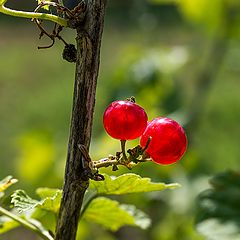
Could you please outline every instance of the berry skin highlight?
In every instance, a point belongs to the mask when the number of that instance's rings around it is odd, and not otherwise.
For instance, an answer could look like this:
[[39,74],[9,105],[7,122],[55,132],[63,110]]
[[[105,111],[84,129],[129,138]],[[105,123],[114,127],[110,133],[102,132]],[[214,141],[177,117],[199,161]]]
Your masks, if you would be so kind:
[[144,109],[135,103],[127,100],[125,101],[115,101],[110,104],[105,111],[103,117],[103,121],[104,127],[108,134],[112,137],[116,139],[123,140],[131,140],[140,137],[143,133],[147,125],[147,119],[148,121],[147,115]]
[[176,162],[181,159],[186,150],[187,146],[187,138],[183,128],[175,121],[169,118],[163,118],[159,117],[159,118],[154,119],[148,123],[146,128],[140,139],[140,145],[145,148],[148,138],[151,137],[150,143],[146,151],[150,156],[155,163],[162,164],[171,164]]

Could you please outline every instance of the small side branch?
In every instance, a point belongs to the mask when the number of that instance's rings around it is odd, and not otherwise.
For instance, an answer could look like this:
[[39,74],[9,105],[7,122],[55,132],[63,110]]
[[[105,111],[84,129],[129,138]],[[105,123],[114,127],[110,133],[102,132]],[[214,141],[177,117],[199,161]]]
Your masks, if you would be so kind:
[[54,240],[52,236],[46,231],[44,231],[40,229],[32,223],[16,215],[1,207],[0,208],[0,213],[8,217],[17,222],[24,227],[34,232],[39,235],[42,239],[49,240]]
[[125,145],[126,141],[121,141],[121,148],[122,152],[116,152],[116,155],[110,155],[109,157],[101,159],[97,161],[92,161],[91,157],[89,155],[87,147],[85,145],[79,144],[78,147],[84,157],[85,161],[85,165],[84,168],[87,176],[91,179],[98,181],[104,180],[104,177],[100,174],[99,173],[99,169],[103,167],[112,167],[112,171],[114,171],[118,170],[118,165],[121,165],[126,167],[131,170],[132,168],[140,163],[153,161],[152,160],[149,155],[146,151],[150,143],[151,139],[151,137],[150,136],[144,148],[143,148],[139,145],[131,149],[127,149],[128,156],[126,153],[125,149]]
[[4,14],[13,16],[18,17],[34,19],[38,19],[47,20],[54,22],[62,26],[66,26],[65,27],[68,25],[68,21],[65,19],[61,17],[51,14],[44,13],[30,12],[23,11],[17,10],[12,9],[4,6],[4,3],[7,1],[3,1],[1,2],[0,3],[0,12],[4,13]]
[[[102,158],[104,159],[101,159],[97,161],[93,161],[93,168],[98,169],[103,167],[107,167],[112,166],[113,168],[117,166],[117,165],[121,165],[127,167],[129,169],[133,168],[133,167],[139,163],[146,162],[150,162],[152,161],[151,158],[141,159],[137,160],[134,162],[129,162],[127,165],[120,162],[116,159],[106,158]],[[117,170],[116,167],[115,169]]]

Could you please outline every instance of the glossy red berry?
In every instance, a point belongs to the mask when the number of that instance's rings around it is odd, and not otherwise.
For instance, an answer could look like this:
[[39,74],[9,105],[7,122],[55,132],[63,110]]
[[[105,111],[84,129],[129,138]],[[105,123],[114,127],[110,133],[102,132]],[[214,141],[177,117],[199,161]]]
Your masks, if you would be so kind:
[[186,150],[187,146],[187,138],[185,133],[182,127],[175,121],[171,119],[167,118],[163,118],[159,117],[159,118],[154,119],[148,123],[147,127],[144,132],[140,139],[140,146],[145,147],[149,137],[151,137],[150,143],[146,151],[149,154],[153,161],[159,164],[170,164],[175,162],[179,160],[183,155]]
[[125,140],[131,140],[140,137],[144,131],[147,125],[147,115],[144,109],[138,105],[130,101],[115,101],[110,104],[107,108],[104,113],[103,119],[104,127],[108,134],[112,137],[116,139]]

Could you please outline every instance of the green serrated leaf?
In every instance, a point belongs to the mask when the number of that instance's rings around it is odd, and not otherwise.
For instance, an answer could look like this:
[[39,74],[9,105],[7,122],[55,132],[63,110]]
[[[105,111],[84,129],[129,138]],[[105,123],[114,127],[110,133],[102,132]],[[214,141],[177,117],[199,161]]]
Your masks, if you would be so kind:
[[38,196],[42,199],[49,197],[52,197],[58,192],[62,190],[54,188],[50,188],[42,187],[44,188],[40,188],[36,189],[36,192]]
[[[62,191],[57,189],[52,190],[48,189],[43,190],[39,189],[38,192],[42,200],[40,201],[33,199],[26,194],[24,190],[18,190],[13,193],[11,197],[12,197],[11,204],[12,202],[19,212],[19,213],[31,210],[32,209],[38,208],[56,213],[57,213],[60,207],[60,203],[62,194]],[[49,195],[45,198],[44,195]],[[50,197],[50,193],[51,191],[51,195]]]
[[11,230],[19,226],[19,222],[18,224],[17,222],[13,220],[8,217],[4,216],[1,216],[0,219],[0,234],[2,234]]
[[4,191],[13,184],[15,184],[18,180],[13,178],[12,176],[7,176],[7,177],[0,181],[0,192],[3,192]]
[[137,210],[134,206],[128,205],[122,205],[118,202],[104,197],[100,197],[93,200],[89,205],[87,209],[84,214],[84,218],[89,221],[99,224],[112,231],[116,231],[120,228],[125,225],[137,226],[144,229],[150,225],[150,220],[143,211]]
[[172,189],[180,186],[179,184],[175,183],[169,184],[161,183],[157,183],[151,182],[151,178],[143,178],[140,176],[135,174],[129,173],[128,174],[124,174],[118,177],[112,177],[108,175],[104,174],[105,181],[91,181],[90,184],[90,188],[96,190],[98,194],[116,195],[132,193],[148,192],[157,191],[161,191],[167,189]]
[[51,197],[47,197],[38,203],[37,207],[38,207],[45,210],[53,212],[57,214],[59,210],[61,201],[62,193],[62,191],[61,190],[57,190],[55,194]]
[[38,201],[33,199],[28,196],[24,190],[16,190],[11,196],[11,203],[16,207],[20,214],[21,212],[27,211],[31,209],[35,208],[38,203]]

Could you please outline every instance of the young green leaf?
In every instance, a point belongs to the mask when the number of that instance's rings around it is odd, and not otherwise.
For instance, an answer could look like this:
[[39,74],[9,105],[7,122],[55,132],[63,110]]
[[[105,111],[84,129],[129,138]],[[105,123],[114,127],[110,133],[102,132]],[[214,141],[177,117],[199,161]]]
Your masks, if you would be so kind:
[[151,178],[143,178],[140,176],[135,174],[129,173],[128,174],[124,174],[118,177],[112,177],[105,174],[104,176],[105,180],[103,181],[91,181],[90,184],[90,188],[96,190],[97,194],[118,195],[122,194],[135,193],[148,192],[157,191],[161,191],[167,189],[172,189],[180,186],[179,184],[175,183],[169,184],[161,183],[157,183],[151,182]]
[[37,195],[42,199],[49,197],[53,197],[57,192],[61,191],[60,189],[52,188],[42,187],[44,188],[37,188],[36,191]]
[[27,211],[36,207],[36,205],[40,202],[38,201],[33,199],[28,196],[24,190],[16,190],[11,196],[11,203],[13,203],[14,207],[21,213],[25,211]]
[[85,212],[83,217],[87,220],[101,225],[108,229],[113,230],[111,231],[116,231],[120,228],[125,225],[137,226],[144,229],[148,227],[151,223],[150,219],[146,215],[146,214],[139,210],[134,207],[136,206],[126,205],[122,205],[118,202],[104,197],[98,197],[91,202]]
[[[62,191],[57,189],[48,189],[48,195],[47,193],[47,189],[43,190],[39,189],[38,190],[39,195],[43,197],[43,199],[39,201],[31,198],[22,190],[18,190],[13,193],[11,202],[15,205],[13,206],[16,207],[20,213],[26,211],[33,209],[38,208],[52,212],[57,213],[59,209],[60,205],[61,195],[62,197]],[[44,198],[44,194],[49,196],[45,197]],[[52,193],[50,197],[50,193],[50,192]]]
[[57,214],[59,210],[60,206],[61,199],[62,195],[62,191],[61,190],[57,190],[55,194],[51,197],[47,197],[43,199],[43,200],[38,203],[37,207]]

